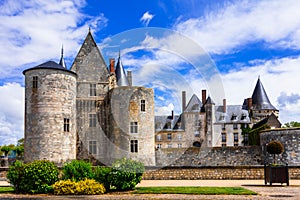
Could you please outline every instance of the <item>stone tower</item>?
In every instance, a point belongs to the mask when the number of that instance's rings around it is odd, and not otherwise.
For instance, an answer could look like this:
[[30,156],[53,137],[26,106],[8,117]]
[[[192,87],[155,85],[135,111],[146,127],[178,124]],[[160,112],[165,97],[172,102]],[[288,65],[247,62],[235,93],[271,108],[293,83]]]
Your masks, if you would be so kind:
[[36,160],[49,160],[59,164],[76,158],[76,110],[75,106],[76,88],[76,73],[68,70],[64,67],[52,61],[48,61],[40,65],[23,71],[25,78],[25,139],[24,143],[25,147],[24,158],[24,162],[30,162]]
[[109,143],[102,128],[102,124],[106,121],[105,112],[102,108],[103,101],[109,90],[109,76],[110,74],[103,58],[90,31],[89,31],[70,69],[78,75],[77,82],[76,110],[77,112],[77,148],[77,159],[84,159],[91,158],[104,164],[107,164],[105,160],[109,157],[110,153],[107,147]]

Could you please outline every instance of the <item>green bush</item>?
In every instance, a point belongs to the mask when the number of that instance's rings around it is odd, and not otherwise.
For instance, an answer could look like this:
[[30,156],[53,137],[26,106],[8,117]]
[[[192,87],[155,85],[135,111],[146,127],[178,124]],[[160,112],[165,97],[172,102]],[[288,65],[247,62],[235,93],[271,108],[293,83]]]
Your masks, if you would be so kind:
[[109,177],[111,172],[111,168],[109,167],[98,166],[96,167],[95,167],[93,171],[94,173],[93,179],[97,181],[98,182],[103,184],[107,192],[108,191],[110,190],[110,184]]
[[8,172],[7,177],[17,193],[49,193],[53,191],[51,185],[57,181],[59,172],[56,166],[53,162],[47,161],[46,160],[38,161],[38,160],[31,163],[25,164],[19,161],[14,162],[10,167]]
[[116,187],[117,190],[129,190],[134,188],[141,181],[143,172],[145,170],[143,165],[141,162],[132,160],[130,159],[123,158],[114,162],[112,166],[112,171],[109,176],[110,182],[112,186]]
[[103,185],[99,183],[94,180],[90,179],[87,179],[77,182],[69,180],[63,180],[56,182],[53,186],[54,194],[59,195],[90,195],[103,194],[105,193],[105,189]]
[[22,180],[24,172],[24,165],[21,161],[17,160],[11,165],[10,166],[7,174],[7,178],[9,181],[13,186],[16,193],[20,193],[21,192],[20,188],[20,184]]
[[62,180],[67,180],[69,179],[73,181],[78,181],[86,179],[86,178],[91,179],[93,178],[92,164],[88,162],[86,162],[82,160],[74,160],[69,163],[65,164],[63,167],[63,173]]

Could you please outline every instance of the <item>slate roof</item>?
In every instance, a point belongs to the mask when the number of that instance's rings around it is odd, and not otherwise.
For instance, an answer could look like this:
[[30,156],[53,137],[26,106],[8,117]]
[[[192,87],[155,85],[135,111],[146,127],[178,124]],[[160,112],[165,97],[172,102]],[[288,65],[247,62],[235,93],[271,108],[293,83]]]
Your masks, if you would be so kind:
[[[164,130],[162,129],[167,129],[171,130],[173,129],[178,129],[178,127],[176,128],[176,123],[180,121],[177,120],[181,119],[181,117],[177,115],[174,115],[173,119],[172,120],[172,116],[162,115],[164,116],[155,116],[155,125],[157,124],[161,124],[161,127],[159,128],[155,128],[157,129]],[[168,128],[168,124],[170,121],[171,125],[170,129]]]
[[184,112],[200,112],[202,106],[202,102],[200,100],[197,96],[198,95],[193,94],[193,95],[190,100],[185,109]]
[[276,117],[274,113],[271,113],[270,115],[260,121],[253,125],[252,129],[255,129],[260,127],[266,124],[271,125],[271,120],[276,121],[274,122],[278,125],[277,126],[276,128],[280,128],[281,126],[281,124],[277,117]]
[[115,70],[117,82],[118,86],[129,86],[129,83],[127,77],[125,73],[125,71],[122,64],[120,57],[120,54],[118,60],[116,67],[116,70]]
[[264,109],[271,110],[277,110],[270,102],[265,90],[260,80],[260,78],[259,77],[255,87],[254,91],[252,95],[252,103],[253,109],[258,110],[266,110]]
[[35,67],[30,68],[23,71],[24,76],[26,72],[31,70],[42,69],[50,69],[59,70],[66,71],[72,73],[76,75],[76,73],[72,71],[68,70],[61,65],[56,63],[57,62],[52,61],[48,61],[46,62],[41,64]]
[[226,113],[223,112],[223,105],[221,106],[217,106],[215,107],[216,111],[215,115],[216,119],[216,123],[231,123],[229,124],[236,123],[250,123],[250,121],[249,114],[247,110],[243,110],[241,105],[227,105],[226,108]]

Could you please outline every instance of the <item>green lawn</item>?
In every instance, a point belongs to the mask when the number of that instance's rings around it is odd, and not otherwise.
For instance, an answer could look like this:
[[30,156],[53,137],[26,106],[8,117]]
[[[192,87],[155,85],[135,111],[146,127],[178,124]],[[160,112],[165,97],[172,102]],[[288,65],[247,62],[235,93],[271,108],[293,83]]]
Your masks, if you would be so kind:
[[13,193],[14,191],[13,187],[0,187],[0,193]]
[[257,195],[257,193],[240,187],[139,187],[132,193],[137,194],[186,194],[205,195]]

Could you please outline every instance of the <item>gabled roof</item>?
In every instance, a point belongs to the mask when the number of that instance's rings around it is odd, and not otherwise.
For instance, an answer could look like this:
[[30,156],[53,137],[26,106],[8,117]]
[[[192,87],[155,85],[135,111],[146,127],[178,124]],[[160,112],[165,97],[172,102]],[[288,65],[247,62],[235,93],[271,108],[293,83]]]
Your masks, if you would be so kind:
[[120,58],[120,53],[119,55],[118,61],[117,63],[115,73],[116,73],[116,77],[118,86],[129,86],[129,83],[124,69]]
[[72,73],[76,75],[76,73],[69,70],[68,70],[61,65],[56,63],[57,62],[52,61],[48,61],[46,62],[41,64],[35,67],[30,68],[23,71],[24,76],[26,72],[31,70],[42,69],[50,69],[59,70],[66,71]]
[[266,110],[264,109],[273,110],[277,110],[270,102],[265,90],[260,80],[260,78],[259,77],[255,87],[254,91],[252,95],[252,103],[253,109],[258,110]]
[[280,128],[281,126],[281,124],[277,117],[276,117],[274,113],[271,113],[270,115],[260,121],[253,125],[252,129],[255,129],[260,127],[266,124],[270,126],[275,126],[275,128]]
[[197,96],[198,95],[193,94],[193,95],[190,100],[184,111],[185,112],[200,112],[201,106],[202,108],[202,103]]
[[[181,117],[177,115],[174,115],[172,119],[172,116],[163,115],[161,116],[155,116],[155,125],[160,124],[161,126],[160,128],[156,127],[156,129],[160,130],[167,129],[171,130],[176,129],[178,129],[178,127],[176,127],[176,124],[181,121],[179,121]],[[170,124],[170,128],[168,128],[168,123]]]

